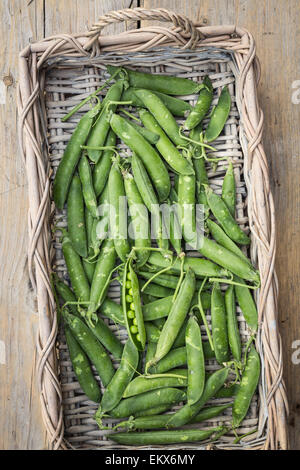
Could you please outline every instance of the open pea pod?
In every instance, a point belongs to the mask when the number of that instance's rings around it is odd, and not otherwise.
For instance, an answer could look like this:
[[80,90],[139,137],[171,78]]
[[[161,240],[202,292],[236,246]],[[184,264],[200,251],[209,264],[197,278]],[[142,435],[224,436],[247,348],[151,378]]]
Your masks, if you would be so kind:
[[146,333],[143,316],[138,278],[131,264],[132,260],[128,259],[125,266],[123,278],[122,295],[122,303],[125,322],[129,337],[137,349],[141,351],[145,349],[146,339]]

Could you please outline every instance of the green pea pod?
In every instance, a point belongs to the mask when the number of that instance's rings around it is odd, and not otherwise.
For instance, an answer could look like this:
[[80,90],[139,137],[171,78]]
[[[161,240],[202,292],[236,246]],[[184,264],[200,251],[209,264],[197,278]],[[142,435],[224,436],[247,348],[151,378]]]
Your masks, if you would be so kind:
[[94,219],[90,211],[85,206],[85,223],[86,227],[87,243],[88,253],[89,257],[92,253],[91,244],[91,233]]
[[155,326],[152,322],[147,321],[144,325],[145,327],[147,342],[156,343],[156,345],[158,341],[160,336],[160,329]]
[[101,250],[96,266],[91,286],[90,295],[90,304],[88,308],[87,317],[88,319],[91,315],[91,314],[97,311],[104,299],[108,288],[108,284],[109,278],[113,269],[115,265],[116,257],[116,252],[114,246],[113,240],[109,239],[104,241]]
[[[173,289],[168,289],[170,288],[160,286],[156,284],[148,284],[143,290],[144,293],[156,298],[165,298],[166,296],[170,296],[174,294],[174,293]],[[145,282],[141,282],[140,284],[143,289]]]
[[[245,319],[252,333],[256,333],[258,326],[258,314],[255,302],[249,289],[246,284],[245,287],[239,286],[235,286],[235,292],[238,303],[241,309]],[[245,284],[244,281],[236,276],[235,280],[241,284]]]
[[187,362],[186,347],[184,346],[173,349],[165,356],[155,365],[151,366],[148,371],[151,374],[159,374],[170,371],[172,369],[180,367],[185,366]]
[[184,129],[190,130],[196,127],[204,118],[208,112],[213,98],[213,89],[211,81],[206,75],[202,83],[203,87],[199,90],[199,96],[196,104],[189,114],[184,124]]
[[171,417],[167,424],[167,427],[180,427],[190,422],[200,411],[204,406],[217,392],[224,384],[228,376],[229,368],[223,368],[215,372],[210,376],[208,378],[205,384],[204,390],[201,397],[199,401],[192,405],[186,404],[181,408],[173,415]]
[[171,113],[158,96],[149,90],[145,89],[137,89],[135,92],[138,98],[142,100],[145,106],[150,112],[152,114],[159,125],[165,132],[171,141],[176,145],[186,147],[186,140],[181,137],[179,127],[175,119]]
[[196,182],[195,175],[183,176],[179,174],[178,185],[178,198],[179,218],[182,230],[183,237],[186,242],[194,249],[198,249],[198,238],[196,222],[195,194],[196,186]]
[[[159,285],[163,287],[167,287],[171,289],[176,289],[178,283],[179,277],[174,275],[164,273],[155,277],[151,282],[155,284]],[[147,280],[151,279],[153,277],[153,273],[139,270],[139,276]]]
[[146,338],[146,334],[143,316],[141,303],[139,282],[136,274],[131,264],[130,258],[126,263],[124,271],[122,290],[122,300],[123,312],[129,337],[137,349],[141,351],[145,349]]
[[[93,174],[93,184],[95,193],[97,197],[101,194],[105,187],[108,179],[111,167],[112,158],[114,154],[113,150],[106,149],[103,152],[101,157],[94,167]],[[104,146],[109,146],[111,147],[116,145],[116,135],[111,129],[108,133],[106,141]]]
[[143,201],[149,211],[151,215],[151,227],[154,227],[153,234],[151,232],[151,237],[154,235],[157,241],[159,248],[163,249],[168,250],[168,240],[163,238],[162,219],[159,209],[159,203],[155,192],[149,177],[143,163],[139,157],[133,152],[131,161],[134,180],[136,184]]
[[98,205],[99,215],[100,217],[98,221],[97,220],[96,231],[97,239],[103,241],[107,236],[109,232],[110,211],[109,196],[109,186],[107,183],[99,198]]
[[222,90],[217,105],[214,109],[212,113],[211,117],[205,132],[204,138],[205,142],[210,142],[216,139],[222,131],[229,115],[230,110],[231,106],[231,99],[229,91],[226,85]]
[[225,386],[219,389],[215,396],[217,398],[231,398],[235,396],[236,395],[239,388],[239,384],[231,384],[233,385]]
[[212,292],[211,303],[211,312],[212,332],[213,342],[216,358],[220,365],[229,360],[229,348],[227,327],[225,307],[224,300],[220,287],[219,283],[214,283]]
[[156,377],[152,378],[147,376],[138,376],[128,384],[124,392],[123,397],[126,398],[144,393],[148,391],[153,390],[169,387],[173,387],[178,388],[187,386],[187,369],[174,369],[171,374],[166,374],[166,376]]
[[122,308],[120,304],[119,304],[107,297],[103,301],[101,305],[100,310],[101,315],[102,315],[110,319],[115,323],[117,324],[124,325],[125,327],[125,322]]
[[[157,319],[166,317],[168,316],[173,305],[173,294],[155,301],[143,306],[142,311],[143,309],[143,314],[145,321],[152,321]],[[206,293],[202,293],[201,298],[204,311],[210,307],[210,295]],[[197,296],[191,300],[191,305],[193,305],[195,300],[198,302]]]
[[96,323],[91,329],[91,330],[95,336],[106,349],[118,360],[121,358],[123,351],[123,346],[119,339],[115,335],[111,330],[107,324],[100,318],[98,318]]
[[188,376],[187,397],[189,405],[192,405],[199,400],[203,392],[205,381],[205,362],[202,344],[201,333],[199,325],[195,317],[190,317],[187,324],[185,337],[186,343],[187,356]]
[[169,236],[171,244],[175,251],[177,255],[180,255],[182,251],[181,243],[182,241],[182,235],[179,218],[178,209],[178,197],[176,193],[174,188],[171,188],[170,195],[168,202],[174,209],[170,211],[169,232]]
[[64,154],[61,160],[56,173],[53,185],[53,196],[56,207],[62,210],[65,203],[73,175],[81,155],[81,145],[84,145],[89,134],[95,117],[99,112],[102,104],[98,104],[91,110],[83,116],[73,133],[64,152]]
[[225,202],[218,195],[214,193],[212,189],[206,186],[206,194],[208,203],[211,210],[217,220],[220,224],[223,229],[230,238],[237,243],[244,245],[250,244],[250,239],[243,231],[232,216]]
[[178,403],[184,400],[186,396],[185,392],[175,388],[167,387],[162,389],[154,390],[135,396],[121,400],[119,404],[110,412],[111,416],[115,418],[124,418],[135,414],[135,413],[159,406],[168,404],[169,405],[173,405]]
[[156,147],[171,168],[176,172],[182,175],[192,175],[194,172],[193,168],[186,158],[180,153],[167,136],[154,117],[149,112],[142,108],[139,113],[141,119],[143,123],[146,128],[159,136],[159,140],[155,143]]
[[[95,336],[100,342],[116,359],[120,359],[122,355],[123,350],[123,346],[118,339],[107,325],[100,317],[97,322],[91,329],[91,330]],[[71,290],[62,281],[61,282],[57,276],[54,280],[55,287],[57,291],[61,296],[65,302],[76,302],[76,298]],[[71,311],[73,315],[80,316],[80,314],[76,306],[71,303],[67,306]],[[110,300],[109,306],[107,308],[107,300],[106,302],[106,306],[103,307],[104,312],[108,308],[112,308],[113,308],[115,303]],[[111,303],[114,305],[111,307]]]
[[70,239],[66,231],[63,236],[62,245],[62,249],[71,283],[76,296],[80,301],[85,302],[89,301],[90,293],[90,288],[81,260],[79,256],[76,252],[73,247]]
[[[196,276],[203,277],[220,277],[228,275],[228,271],[221,268],[215,264],[208,260],[186,256],[185,255],[183,267],[185,271],[190,267],[194,272]],[[158,266],[162,268],[170,266],[171,267],[170,272],[181,273],[181,260],[177,259],[169,260],[164,257],[159,253],[154,252],[150,254],[148,262],[153,265]]]
[[233,405],[233,427],[235,428],[239,426],[245,417],[249,409],[251,401],[257,387],[259,381],[261,365],[260,367],[260,359],[258,353],[252,345],[248,354],[246,366],[242,376],[241,382],[236,395]]
[[[203,148],[200,150],[199,146],[194,145],[194,149],[195,157],[197,157],[193,159],[193,164],[195,172],[196,178],[196,197],[198,204],[202,204],[204,206],[204,210],[205,214],[208,214],[209,210],[207,199],[205,191],[205,185],[209,184],[205,163],[205,157],[200,158],[201,155],[200,152],[203,152]],[[203,142],[202,131],[202,125],[199,125],[193,129],[190,134],[191,139],[198,142]]]
[[[169,95],[188,95],[197,93],[202,85],[189,79],[167,75],[145,73],[132,70],[123,67],[120,71],[120,77],[122,72],[125,73],[131,87],[138,88],[144,88],[148,89]],[[107,65],[108,74],[113,75],[117,70],[116,66]]]
[[246,262],[251,265],[250,261],[249,260],[240,249],[223,230],[220,226],[210,219],[206,219],[206,223],[211,234],[214,239],[217,243],[235,254],[241,258]]
[[74,175],[71,183],[67,200],[67,214],[68,232],[74,248],[78,254],[82,257],[87,257],[87,241],[85,224],[84,211],[84,204],[82,192],[80,179],[78,175]]
[[77,317],[68,313],[64,312],[63,315],[65,322],[70,329],[74,337],[95,367],[105,388],[111,380],[115,372],[111,361],[107,353],[103,347],[98,341],[94,335],[85,323]]
[[123,179],[117,161],[112,165],[108,182],[110,210],[110,221],[109,219],[111,233],[114,243],[116,251],[120,259],[124,262],[129,254],[131,249],[127,237],[127,218],[126,197]]
[[[156,349],[156,343],[152,342],[148,342],[147,347],[145,359],[145,364],[151,360],[154,357]],[[145,370],[144,371],[145,373]]]
[[81,182],[82,186],[82,191],[85,204],[87,208],[91,213],[94,219],[98,217],[98,213],[97,200],[94,189],[92,179],[91,166],[90,168],[89,162],[86,156],[82,156],[80,160],[78,169]]
[[227,171],[224,177],[222,188],[222,198],[223,200],[226,204],[232,216],[234,217],[235,213],[236,199],[236,186],[233,168],[232,162],[229,162]]
[[[164,428],[170,418],[170,414],[165,414],[163,415],[149,416],[144,416],[132,419],[118,423],[118,428],[125,428],[131,431],[138,430],[155,429]],[[207,407],[202,410],[191,420],[191,424],[196,423],[202,422],[213,418],[220,415],[227,409],[232,406],[231,402],[230,404],[220,405],[209,407]]]
[[213,418],[220,415],[221,414],[227,409],[231,407],[232,407],[232,403],[227,404],[208,407],[203,408],[190,422],[191,424],[193,423],[197,423],[212,419]]
[[69,328],[67,326],[65,329],[65,335],[68,348],[74,372],[81,387],[83,391],[88,398],[94,402],[99,403],[101,398],[101,392],[97,382],[94,377],[87,356],[81,347],[75,339],[72,334]]
[[[186,352],[185,341],[181,342],[181,346],[177,345],[177,347],[173,349],[162,359],[154,366],[149,367],[149,373],[154,374],[158,374],[170,371],[172,369],[184,366],[187,364],[187,357]],[[215,354],[213,350],[212,350],[208,341],[205,341],[202,343],[205,359],[215,359]]]
[[224,428],[220,427],[203,430],[190,429],[167,431],[138,432],[129,432],[110,434],[106,437],[111,440],[123,445],[141,446],[150,445],[159,445],[178,444],[203,441],[212,437],[215,433],[219,432]]
[[121,400],[124,392],[127,386],[130,382],[135,372],[138,365],[139,355],[137,350],[130,339],[126,342],[124,349],[120,365],[113,377],[111,381],[108,385],[103,395],[99,409],[101,413],[105,413],[111,410],[116,407]]
[[130,123],[120,116],[116,114],[112,114],[110,121],[111,127],[121,140],[134,152],[141,158],[152,181],[158,194],[160,202],[166,200],[170,191],[170,178],[167,170],[156,150],[147,141]]
[[[188,322],[188,318],[186,318],[173,344],[172,349],[173,350],[178,349],[176,348],[181,348],[182,346],[186,346],[186,330]],[[193,302],[192,300],[191,304],[191,306]]]
[[95,263],[89,263],[91,262],[84,260],[86,259],[82,259],[82,264],[87,278],[89,282],[90,285],[92,282],[93,277],[95,268]]
[[[85,222],[87,239],[88,255],[88,256],[92,256],[91,239],[91,233],[93,225],[94,218],[93,218],[91,213],[90,212],[86,207],[85,209]],[[93,278],[95,267],[95,263],[91,263],[84,259],[82,261],[83,267],[89,282],[91,284]]]
[[[88,139],[87,144],[88,147],[100,147],[104,146],[110,127],[108,116],[107,104],[111,101],[119,101],[123,91],[124,81],[119,80],[110,87],[102,103],[102,110],[101,114],[93,127]],[[98,162],[103,151],[94,149],[88,149],[88,155],[91,160],[96,163]],[[110,110],[115,111],[117,105],[113,103],[110,107]]]
[[[179,348],[185,345],[185,332],[187,324],[187,319],[182,328],[178,334],[174,342],[172,349]],[[214,352],[211,348],[209,342],[203,342],[202,345],[204,353],[205,359],[215,358]],[[201,298],[203,299],[202,303],[203,311],[210,307],[211,301],[210,294],[202,293]],[[199,324],[203,323],[202,322],[202,318],[200,314],[197,310],[194,310],[194,314],[197,319]],[[198,295],[195,293],[194,297],[198,300]],[[190,305],[193,305],[193,299]]]
[[96,258],[100,251],[100,247],[102,242],[102,238],[99,238],[97,232],[98,232],[97,228],[100,221],[99,218],[94,218],[91,230],[90,237],[90,246],[93,254],[92,257],[93,261]]
[[140,125],[136,122],[133,120],[130,121],[128,121],[150,144],[155,145],[158,141],[160,138],[158,134],[154,132],[153,132],[147,128]]
[[[229,271],[246,280],[259,284],[260,279],[259,273],[248,263],[232,252],[222,246],[211,240],[205,237],[204,236],[201,242],[201,246],[199,250],[203,256],[216,263],[224,268]],[[150,263],[151,261],[151,255],[150,257]]]
[[234,292],[234,288],[231,284],[227,289],[225,293],[225,303],[227,323],[228,338],[231,351],[233,356],[237,361],[241,361],[241,342],[238,325],[236,311],[236,305]]
[[138,268],[142,266],[147,262],[150,253],[149,249],[151,246],[151,242],[148,225],[149,227],[148,213],[133,177],[128,171],[123,173],[125,192],[127,198],[131,222],[129,229],[131,228],[134,246],[138,249],[136,253],[137,260],[136,263]]
[[172,408],[173,404],[171,403],[163,405],[149,408],[147,410],[143,410],[136,412],[133,414],[134,418],[136,418],[142,416],[154,416],[158,414],[163,413],[171,408]]
[[170,351],[188,312],[195,289],[195,277],[194,272],[189,268],[176,298],[174,301],[166,322],[163,328],[158,342],[155,356],[151,362],[153,364],[157,363],[160,360]]
[[[178,98],[156,91],[152,90],[161,100],[173,115],[180,117],[184,117],[186,112],[191,111],[192,107],[188,102]],[[132,101],[132,106],[140,107],[144,106],[143,102],[136,96],[135,92],[135,88],[130,87],[123,91],[122,97],[122,101]]]
[[155,298],[151,295],[146,294],[142,292],[141,295],[142,300],[143,304],[144,305],[145,305],[154,301],[158,299]]
[[54,274],[53,281],[55,288],[57,292],[65,302],[73,302],[67,306],[75,316],[76,314],[77,316],[78,312],[76,305],[75,306],[76,301],[76,297],[73,292],[57,275],[58,274]]

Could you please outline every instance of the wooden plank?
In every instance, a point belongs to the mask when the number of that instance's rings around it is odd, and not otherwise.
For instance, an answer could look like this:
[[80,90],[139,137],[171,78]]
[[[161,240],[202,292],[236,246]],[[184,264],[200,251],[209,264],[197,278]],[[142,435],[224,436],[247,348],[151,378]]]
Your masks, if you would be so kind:
[[37,318],[35,301],[28,282],[26,258],[27,244],[27,185],[24,166],[18,151],[16,132],[17,126],[16,99],[16,88],[18,76],[18,55],[16,51],[42,34],[43,26],[40,20],[42,1],[27,7],[27,0],[18,0],[14,2],[3,0],[0,4],[0,38],[1,42],[0,77],[1,96],[0,101],[0,135],[1,147],[0,170],[0,212],[2,224],[1,231],[0,260],[0,339],[1,343],[0,364],[0,449],[12,449],[45,448],[45,434],[40,411],[40,401],[34,376],[35,366],[35,350]]
[[[133,7],[137,6],[137,0],[78,0],[66,0],[62,1],[54,0],[47,0],[45,6],[45,36],[64,32],[69,33],[73,33],[83,31],[87,31],[100,16],[110,11]],[[129,25],[124,25],[116,23],[105,28],[103,34],[115,34],[129,28]],[[135,23],[130,23],[130,28],[136,27]]]
[[[299,155],[300,141],[299,126],[300,118],[299,87],[299,71],[300,61],[298,48],[300,13],[298,0],[264,0],[241,1],[229,0],[191,0],[183,2],[179,0],[144,0],[143,5],[147,8],[157,8],[161,7],[182,13],[193,19],[207,21],[207,24],[237,24],[251,31],[257,43],[257,53],[262,65],[262,75],[258,90],[260,104],[265,114],[264,145],[269,158],[270,176],[275,200],[277,219],[277,258],[276,269],[278,274],[280,287],[279,308],[279,318],[283,344],[284,368],[284,376],[287,384],[290,407],[289,427],[290,431],[290,445],[292,449],[300,449],[300,390],[299,371],[300,365],[296,363],[299,356],[294,348],[300,348],[295,341],[300,340],[300,325],[298,317],[300,290],[300,268],[299,264],[300,252],[299,234],[300,230],[300,220],[298,215],[300,203],[300,187],[299,183],[300,167],[300,159]],[[296,361],[291,360],[294,352]],[[293,92],[295,96],[292,101]]]
[[[35,379],[35,348],[38,320],[34,294],[30,289],[26,261],[27,239],[27,215],[28,207],[25,169],[18,152],[16,133],[17,125],[16,100],[16,89],[18,73],[18,56],[15,50],[20,50],[30,42],[61,32],[75,32],[86,29],[101,15],[112,9],[118,9],[136,6],[136,1],[124,0],[105,1],[99,0],[33,0],[1,0],[0,5],[0,37],[2,46],[0,58],[0,126],[1,151],[0,160],[0,214],[2,219],[0,254],[0,304],[1,308],[0,329],[0,449],[41,449],[45,447],[45,434],[40,411],[40,402]],[[104,34],[120,31],[124,29],[124,25],[113,25],[105,30]]]

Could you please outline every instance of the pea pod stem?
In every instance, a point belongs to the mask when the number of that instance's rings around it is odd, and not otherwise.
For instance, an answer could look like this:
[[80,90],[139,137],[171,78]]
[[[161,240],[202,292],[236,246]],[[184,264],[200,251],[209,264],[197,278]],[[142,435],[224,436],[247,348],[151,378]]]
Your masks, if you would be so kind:
[[130,118],[138,122],[140,122],[140,120],[135,116],[131,113],[125,110],[126,109],[121,109],[121,112]]
[[167,373],[163,373],[161,374],[148,374],[142,375],[143,377],[147,379],[162,378],[168,377],[179,378],[186,379],[186,376],[181,375],[177,374]]
[[180,274],[179,279],[174,293],[172,301],[173,302],[175,301],[179,290],[183,280],[185,272],[184,269],[184,256],[181,257],[181,261]]
[[235,281],[231,279],[227,279],[217,278],[211,277],[213,278],[209,278],[209,282],[216,282],[221,283],[234,285],[244,287],[255,290],[259,288],[260,286],[260,280],[256,281],[255,282],[254,286],[253,286],[246,284],[242,284]]
[[205,327],[208,339],[210,345],[212,350],[214,351],[214,347],[212,337],[209,328],[205,313],[203,309],[201,298],[201,293],[207,280],[207,277],[205,277],[198,292],[198,307],[200,311],[201,316]]
[[169,271],[172,267],[174,263],[173,261],[172,265],[169,266],[157,272],[149,279],[147,281],[144,285],[141,290],[141,292],[145,292],[144,291],[149,284],[157,277],[165,272]]
[[119,72],[120,68],[117,69],[110,77],[109,79],[105,81],[103,85],[91,94],[77,105],[65,116],[60,121],[65,122],[71,117],[83,106],[87,103],[93,98],[96,97],[97,99],[97,94],[109,84]]
[[109,107],[113,105],[131,105],[132,103],[132,101],[118,101],[110,100],[110,102],[109,100],[105,106],[107,111],[109,111]]
[[243,438],[253,434],[258,431],[258,428],[255,428],[255,429],[248,432],[240,436],[238,436],[234,428],[233,427],[233,431],[236,437],[236,438],[233,442],[233,444],[238,444]]

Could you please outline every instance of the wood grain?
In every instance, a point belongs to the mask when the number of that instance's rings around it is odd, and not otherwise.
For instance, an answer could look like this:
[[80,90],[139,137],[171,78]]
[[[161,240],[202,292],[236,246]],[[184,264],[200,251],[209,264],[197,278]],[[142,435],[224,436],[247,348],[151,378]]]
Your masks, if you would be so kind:
[[300,364],[293,364],[292,355],[295,351],[292,346],[294,341],[300,340],[300,323],[298,319],[300,288],[300,220],[299,216],[300,200],[300,157],[299,153],[300,143],[299,125],[300,121],[300,104],[292,104],[293,82],[300,79],[299,73],[300,59],[299,55],[300,15],[299,2],[295,0],[216,0],[192,0],[183,2],[179,0],[144,0],[144,6],[148,8],[166,8],[184,14],[189,17],[212,24],[237,24],[249,30],[254,36],[257,46],[257,54],[261,62],[262,74],[258,91],[260,104],[265,114],[264,137],[264,146],[269,159],[270,175],[276,207],[277,221],[277,260],[276,267],[280,285],[279,308],[279,318],[283,343],[284,363],[284,374],[288,390],[290,409],[289,427],[290,433],[290,448],[300,450]]
[[[45,444],[45,436],[39,408],[39,400],[34,376],[37,318],[34,296],[29,287],[25,254],[27,241],[27,192],[24,168],[18,152],[15,134],[16,130],[16,108],[17,52],[30,41],[61,32],[76,32],[88,29],[99,16],[108,11],[137,5],[137,0],[13,0],[0,0],[0,37],[2,46],[0,58],[0,137],[1,141],[0,168],[0,211],[2,224],[0,251],[0,414],[0,449],[42,449]],[[276,203],[278,252],[277,259],[277,270],[280,285],[279,316],[283,341],[285,372],[291,411],[290,420],[290,434],[291,448],[300,450],[300,386],[299,375],[300,365],[293,364],[291,359],[293,342],[300,339],[300,326],[297,315],[300,292],[299,242],[300,224],[299,212],[300,198],[299,179],[300,171],[299,138],[300,104],[292,104],[293,83],[300,79],[298,54],[300,11],[297,0],[202,0],[141,0],[138,5],[149,8],[161,7],[183,13],[193,19],[211,24],[229,24],[236,23],[250,30],[256,39],[258,55],[262,65],[262,76],[259,88],[259,99],[265,114],[264,144],[269,158],[271,180]],[[124,29],[124,25],[115,24],[105,29],[105,34],[118,32]],[[5,359],[3,353],[3,342],[5,346]]]

